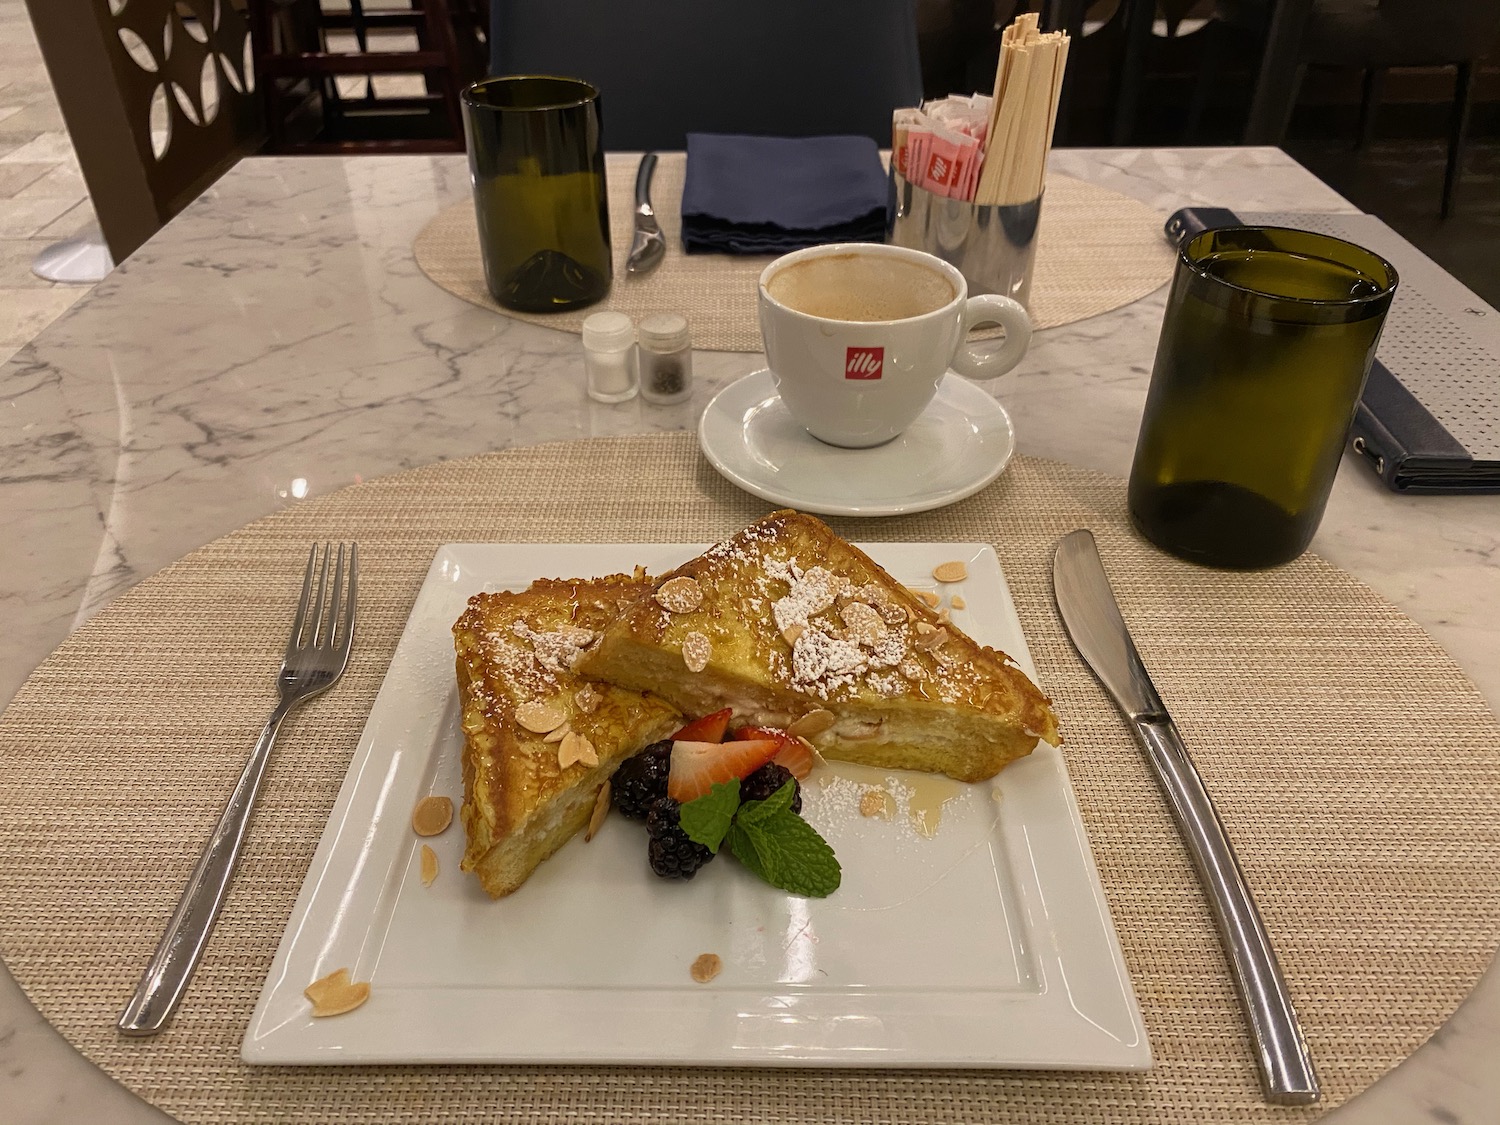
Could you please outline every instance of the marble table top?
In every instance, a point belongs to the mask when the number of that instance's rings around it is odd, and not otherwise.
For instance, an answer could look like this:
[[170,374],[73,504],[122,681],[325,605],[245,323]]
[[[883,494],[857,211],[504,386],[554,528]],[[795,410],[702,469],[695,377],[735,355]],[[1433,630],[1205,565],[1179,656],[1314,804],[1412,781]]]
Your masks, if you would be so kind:
[[[9,700],[27,675],[67,634],[123,590],[211,539],[301,498],[432,461],[548,440],[689,428],[718,388],[764,364],[758,355],[701,352],[692,400],[679,406],[603,405],[586,399],[579,339],[472,307],[426,281],[412,260],[411,242],[430,216],[469,190],[463,157],[254,158],[241,163],[2,369],[7,427],[0,457],[0,513],[7,545],[0,590],[6,644],[0,651],[0,699]],[[1363,580],[1427,629],[1451,653],[1494,706],[1500,705],[1500,497],[1407,497],[1388,493],[1363,466],[1345,463],[1313,550]],[[1163,308],[1164,290],[1116,312],[1038,334],[1021,366],[995,388],[1015,419],[1019,449],[1123,476],[1128,471]],[[1190,203],[1254,210],[1351,210],[1348,204],[1277,149],[1061,150],[1053,167],[1170,210]],[[1327,1119],[1342,1125],[1434,1121],[1455,1125],[1500,1121],[1500,974],[1494,966],[1456,1015],[1412,1058]],[[168,1120],[88,1064],[35,1013],[7,974],[0,976],[0,1116],[11,1125],[96,1121],[135,1125]],[[610,174],[633,175],[634,160],[621,156]]]

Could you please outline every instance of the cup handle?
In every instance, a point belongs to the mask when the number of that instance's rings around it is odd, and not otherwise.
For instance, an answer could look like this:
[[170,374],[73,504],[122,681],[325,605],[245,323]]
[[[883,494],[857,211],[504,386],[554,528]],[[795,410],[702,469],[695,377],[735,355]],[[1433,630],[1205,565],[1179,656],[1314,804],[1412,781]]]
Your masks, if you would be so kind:
[[[999,349],[981,351],[981,345],[965,343],[961,345],[951,362],[952,369],[969,378],[979,380],[994,378],[1006,373],[1017,365],[1028,348],[1032,333],[1031,321],[1024,307],[1013,299],[995,294],[980,294],[967,298],[964,315],[964,333],[970,331],[976,324],[998,322],[1005,330],[1005,337]],[[982,343],[987,349],[991,342],[986,341]]]

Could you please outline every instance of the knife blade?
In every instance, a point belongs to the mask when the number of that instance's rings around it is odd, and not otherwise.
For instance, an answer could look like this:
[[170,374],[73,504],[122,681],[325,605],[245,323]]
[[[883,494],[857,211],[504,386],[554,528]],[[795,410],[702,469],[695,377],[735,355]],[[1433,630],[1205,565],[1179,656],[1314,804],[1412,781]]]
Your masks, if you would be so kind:
[[639,164],[635,187],[634,233],[626,264],[626,273],[639,276],[650,272],[660,264],[665,252],[665,241],[650,201],[650,185],[658,157],[654,151],[644,154]]
[[1264,1097],[1273,1104],[1306,1105],[1320,1100],[1318,1079],[1270,939],[1213,802],[1175,726],[1134,645],[1111,588],[1091,531],[1078,529],[1059,540],[1053,556],[1054,595],[1059,615],[1076,649],[1129,721],[1142,745],[1207,896],[1255,1042]]

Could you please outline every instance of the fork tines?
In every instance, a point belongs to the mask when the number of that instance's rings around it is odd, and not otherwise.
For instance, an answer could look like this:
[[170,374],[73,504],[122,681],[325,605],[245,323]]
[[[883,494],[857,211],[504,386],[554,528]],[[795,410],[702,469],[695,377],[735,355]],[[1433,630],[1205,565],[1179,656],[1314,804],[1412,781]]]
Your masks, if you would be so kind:
[[[352,640],[358,576],[358,545],[353,542],[346,544],[313,544],[310,550],[301,593],[287,650],[288,656],[307,649],[330,649],[346,653]],[[329,586],[330,562],[333,570],[331,592]],[[310,600],[313,610],[308,612]]]

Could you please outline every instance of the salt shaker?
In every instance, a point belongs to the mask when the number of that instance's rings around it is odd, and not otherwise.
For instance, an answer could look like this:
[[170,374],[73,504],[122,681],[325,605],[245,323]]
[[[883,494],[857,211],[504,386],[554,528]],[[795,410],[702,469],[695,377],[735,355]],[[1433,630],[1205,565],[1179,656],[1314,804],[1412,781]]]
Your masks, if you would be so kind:
[[683,316],[673,313],[659,313],[644,318],[639,324],[641,396],[648,402],[665,405],[680,402],[690,398],[692,387],[692,356],[688,322]]
[[588,395],[594,400],[607,403],[619,403],[634,397],[638,389],[638,370],[635,341],[635,328],[629,316],[617,311],[601,311],[588,316],[582,324],[582,340],[584,348]]

